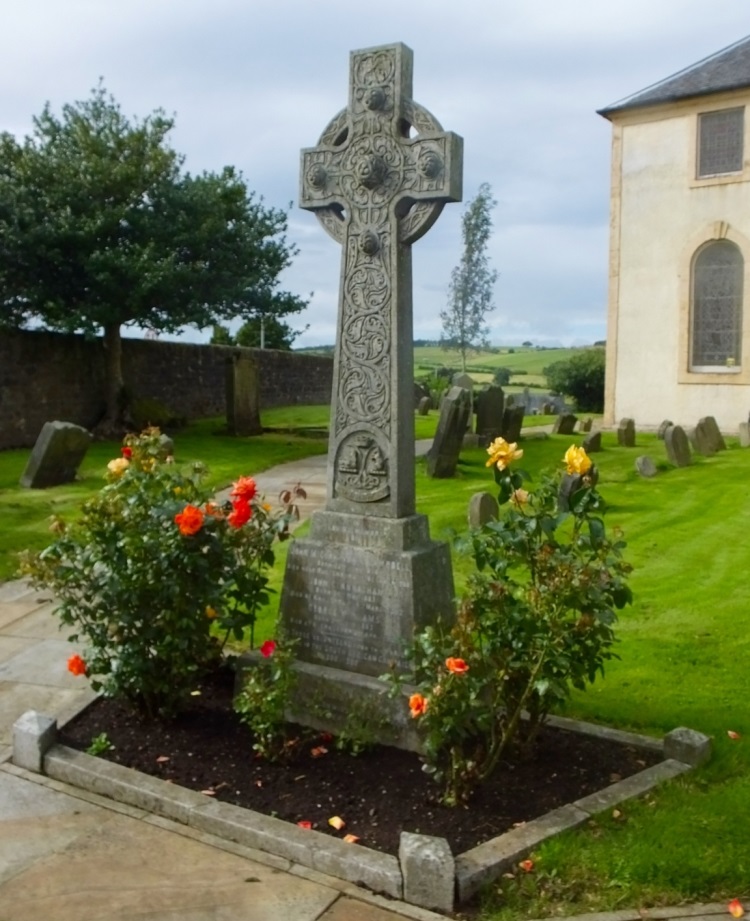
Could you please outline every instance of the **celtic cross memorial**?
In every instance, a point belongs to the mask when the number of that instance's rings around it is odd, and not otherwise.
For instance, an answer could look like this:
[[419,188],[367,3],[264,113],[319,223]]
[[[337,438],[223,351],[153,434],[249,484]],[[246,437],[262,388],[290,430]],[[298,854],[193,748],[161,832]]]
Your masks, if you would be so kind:
[[302,151],[300,206],[312,211],[342,249],[342,257],[329,444],[326,508],[313,516],[309,538],[295,540],[290,548],[281,599],[282,620],[289,634],[298,640],[297,654],[300,661],[360,675],[380,676],[392,661],[403,662],[403,646],[415,629],[439,619],[452,620],[453,584],[448,546],[430,540],[427,517],[415,514],[415,483],[411,245],[430,229],[446,202],[462,200],[462,139],[444,130],[434,116],[411,98],[413,55],[403,43],[351,52],[348,106],[331,120],[316,146]]

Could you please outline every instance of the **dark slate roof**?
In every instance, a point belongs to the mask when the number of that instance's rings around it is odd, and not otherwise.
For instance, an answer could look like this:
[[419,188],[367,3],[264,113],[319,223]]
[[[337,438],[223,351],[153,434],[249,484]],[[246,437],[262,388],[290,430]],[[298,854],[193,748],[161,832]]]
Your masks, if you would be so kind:
[[750,86],[750,35],[720,51],[651,86],[602,109],[597,112],[605,117],[618,112],[638,107],[659,105],[676,101]]

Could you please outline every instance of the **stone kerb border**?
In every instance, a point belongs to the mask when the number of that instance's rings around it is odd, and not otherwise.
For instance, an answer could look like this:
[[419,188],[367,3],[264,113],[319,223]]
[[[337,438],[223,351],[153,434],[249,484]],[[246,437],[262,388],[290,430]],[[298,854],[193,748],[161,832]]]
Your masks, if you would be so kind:
[[551,724],[664,754],[663,761],[602,790],[560,808],[454,857],[444,839],[402,832],[398,857],[344,842],[316,831],[298,828],[290,823],[225,803],[208,799],[203,795],[56,743],[57,721],[32,710],[22,715],[13,726],[13,762],[16,766],[147,811],[244,846],[259,850],[423,908],[449,912],[524,858],[545,839],[586,822],[590,818],[708,761],[711,753],[711,738],[692,730],[678,727],[661,740],[562,718],[551,718]]

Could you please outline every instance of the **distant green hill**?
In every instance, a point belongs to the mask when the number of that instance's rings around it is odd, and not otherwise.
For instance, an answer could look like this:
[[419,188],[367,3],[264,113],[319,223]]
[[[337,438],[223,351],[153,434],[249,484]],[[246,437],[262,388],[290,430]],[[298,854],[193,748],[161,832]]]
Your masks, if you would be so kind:
[[[546,379],[543,374],[543,369],[554,362],[567,360],[578,350],[570,348],[547,349],[523,347],[499,347],[471,355],[467,361],[467,372],[478,383],[491,382],[495,370],[501,367],[506,367],[512,371],[511,386],[533,386],[546,387]],[[436,345],[417,347],[414,351],[415,378],[427,375],[439,368],[445,366],[460,372],[461,368],[460,355],[455,351],[445,350]]]
[[[566,361],[580,348],[506,347],[500,346],[471,355],[467,362],[467,371],[477,383],[490,382],[497,368],[506,367],[512,371],[511,387],[546,387],[546,379],[543,373],[544,368],[557,361]],[[459,352],[443,349],[437,343],[414,345],[414,371],[416,379],[426,376],[441,367],[449,367],[460,373],[461,367]],[[332,355],[334,350],[333,344],[294,350],[305,354]]]

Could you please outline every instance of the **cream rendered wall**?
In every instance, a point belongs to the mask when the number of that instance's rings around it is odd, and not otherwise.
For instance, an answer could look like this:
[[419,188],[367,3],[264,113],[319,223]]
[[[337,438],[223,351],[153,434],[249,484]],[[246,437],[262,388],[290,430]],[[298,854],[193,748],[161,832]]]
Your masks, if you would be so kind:
[[[702,415],[714,415],[724,432],[735,432],[750,410],[750,141],[745,139],[746,164],[742,174],[704,180],[695,180],[697,114],[750,103],[750,92],[744,91],[681,104],[644,109],[614,117],[610,259],[610,281],[605,422],[612,424],[624,417],[633,417],[638,428],[657,427],[666,417],[681,425],[694,425]],[[738,244],[745,259],[745,309],[741,368],[700,375],[689,370],[689,343],[690,267],[693,254],[702,243],[724,237]],[[745,116],[746,135],[750,129],[750,104]]]

